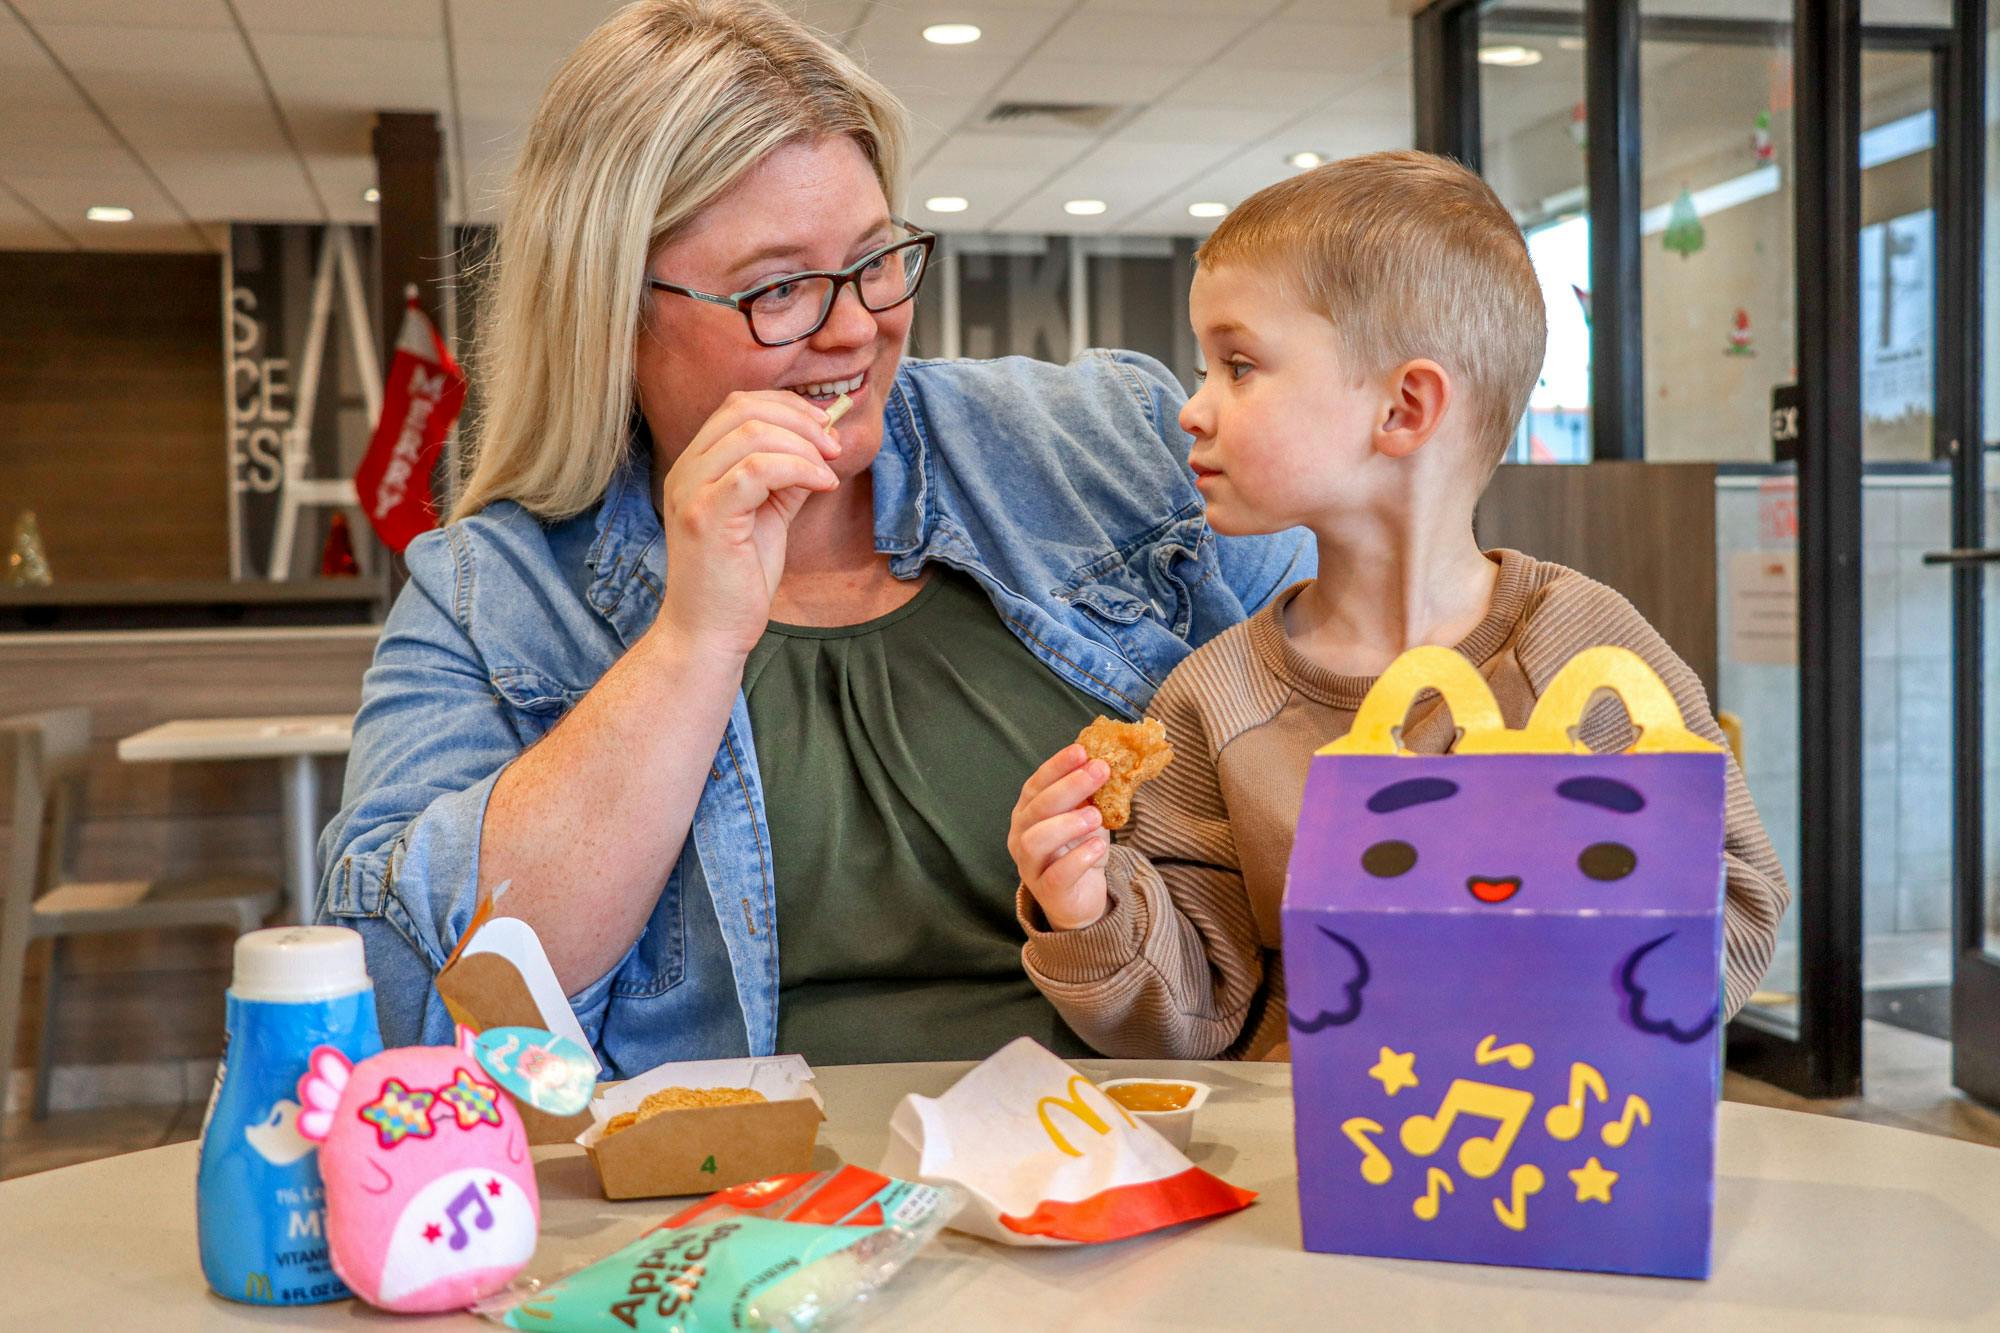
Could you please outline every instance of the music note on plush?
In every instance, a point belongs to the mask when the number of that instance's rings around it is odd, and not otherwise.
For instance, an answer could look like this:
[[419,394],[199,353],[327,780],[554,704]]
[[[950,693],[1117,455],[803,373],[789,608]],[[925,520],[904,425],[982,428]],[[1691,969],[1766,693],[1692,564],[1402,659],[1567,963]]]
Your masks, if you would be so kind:
[[454,1230],[448,1244],[452,1250],[464,1250],[469,1240],[469,1234],[460,1215],[469,1208],[476,1209],[474,1224],[478,1229],[487,1230],[493,1226],[493,1216],[479,1184],[473,1183],[465,1186],[445,1208],[445,1218]]

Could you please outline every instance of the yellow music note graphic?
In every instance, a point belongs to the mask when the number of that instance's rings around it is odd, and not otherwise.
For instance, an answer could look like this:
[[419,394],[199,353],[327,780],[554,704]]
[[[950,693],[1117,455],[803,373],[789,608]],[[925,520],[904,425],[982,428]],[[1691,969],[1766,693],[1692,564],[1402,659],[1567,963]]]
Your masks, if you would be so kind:
[[1511,1207],[1497,1198],[1491,1201],[1497,1218],[1502,1224],[1515,1231],[1523,1231],[1527,1223],[1525,1204],[1528,1197],[1541,1191],[1545,1183],[1543,1171],[1531,1164],[1523,1164],[1513,1171],[1511,1181]]
[[1427,1169],[1427,1186],[1425,1194],[1412,1202],[1412,1210],[1416,1217],[1424,1221],[1435,1220],[1439,1214],[1440,1204],[1440,1189],[1444,1193],[1455,1193],[1455,1187],[1448,1173],[1441,1168],[1431,1167]]
[[1531,1067],[1535,1058],[1535,1051],[1525,1043],[1515,1043],[1496,1048],[1497,1034],[1490,1034],[1480,1039],[1475,1051],[1475,1062],[1482,1066],[1503,1062],[1517,1070],[1525,1070]]
[[1459,1079],[1452,1082],[1435,1116],[1415,1115],[1404,1121],[1399,1132],[1402,1145],[1414,1156],[1427,1156],[1439,1150],[1459,1114],[1494,1120],[1500,1126],[1492,1136],[1467,1138],[1458,1151],[1460,1168],[1473,1177],[1486,1178],[1498,1172],[1531,1109],[1534,1097],[1523,1090]]
[[1640,1096],[1632,1094],[1627,1097],[1623,1113],[1618,1121],[1604,1125],[1601,1134],[1604,1144],[1614,1147],[1622,1146],[1629,1141],[1634,1121],[1650,1127],[1651,1117],[1649,1104]]
[[1549,1136],[1559,1141],[1574,1140],[1581,1132],[1584,1119],[1585,1093],[1589,1092],[1599,1101],[1609,1101],[1608,1089],[1600,1072],[1586,1063],[1574,1062],[1571,1067],[1568,1102],[1548,1112],[1545,1123]]
[[1384,1133],[1384,1128],[1380,1123],[1365,1117],[1354,1117],[1342,1122],[1341,1131],[1362,1153],[1360,1172],[1363,1179],[1372,1185],[1383,1185],[1391,1179],[1393,1170],[1390,1160],[1367,1135]]

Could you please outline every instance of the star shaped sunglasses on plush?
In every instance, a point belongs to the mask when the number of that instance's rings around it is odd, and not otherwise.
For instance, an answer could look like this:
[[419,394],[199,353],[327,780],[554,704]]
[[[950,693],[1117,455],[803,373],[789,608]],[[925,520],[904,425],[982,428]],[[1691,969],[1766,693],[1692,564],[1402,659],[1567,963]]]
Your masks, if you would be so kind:
[[648,286],[701,301],[736,308],[744,315],[753,339],[764,347],[780,347],[809,338],[824,327],[842,287],[852,283],[864,309],[880,314],[911,300],[919,289],[937,237],[897,218],[893,221],[913,235],[870,252],[845,269],[834,271],[806,271],[787,275],[734,294],[707,293],[647,275]]

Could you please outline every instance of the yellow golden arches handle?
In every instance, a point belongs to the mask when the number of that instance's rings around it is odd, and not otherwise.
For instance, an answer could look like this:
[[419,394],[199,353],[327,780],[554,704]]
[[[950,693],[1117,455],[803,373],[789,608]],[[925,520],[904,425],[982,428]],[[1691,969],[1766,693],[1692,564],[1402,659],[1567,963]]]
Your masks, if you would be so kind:
[[1489,686],[1473,665],[1454,649],[1426,645],[1402,653],[1378,679],[1365,698],[1347,735],[1320,749],[1320,754],[1395,754],[1399,750],[1397,735],[1413,702],[1426,690],[1436,690],[1444,697],[1460,735],[1460,752],[1474,736],[1505,734],[1505,722]]
[[1587,752],[1587,748],[1572,737],[1572,730],[1581,724],[1586,709],[1597,691],[1608,689],[1618,694],[1639,734],[1628,753],[1716,752],[1721,748],[1691,733],[1671,692],[1640,656],[1627,649],[1608,645],[1587,649],[1571,658],[1544,689],[1521,735],[1527,748],[1535,752]]
[[1628,649],[1606,645],[1581,651],[1558,672],[1538,701],[1525,728],[1508,730],[1489,686],[1471,663],[1454,650],[1433,646],[1416,647],[1400,656],[1370,689],[1347,735],[1319,749],[1319,754],[1402,754],[1397,734],[1413,701],[1426,690],[1436,690],[1444,697],[1460,733],[1454,752],[1461,754],[1538,753],[1584,753],[1588,750],[1572,736],[1592,698],[1602,688],[1618,693],[1639,733],[1630,753],[1715,752],[1720,748],[1690,732],[1670,691],[1642,658]]

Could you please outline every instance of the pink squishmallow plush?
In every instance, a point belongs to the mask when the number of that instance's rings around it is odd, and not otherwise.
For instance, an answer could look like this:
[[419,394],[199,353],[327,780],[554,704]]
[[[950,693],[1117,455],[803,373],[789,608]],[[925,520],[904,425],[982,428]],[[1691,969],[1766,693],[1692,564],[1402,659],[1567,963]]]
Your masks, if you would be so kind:
[[355,1293],[376,1307],[405,1313],[458,1310],[504,1286],[532,1257],[538,1238],[539,1197],[525,1130],[514,1104],[477,1060],[474,1034],[460,1027],[457,1047],[408,1047],[388,1050],[353,1065],[332,1047],[317,1047],[299,1084],[298,1132],[319,1144],[319,1165],[326,1192],[326,1224],[333,1268]]

